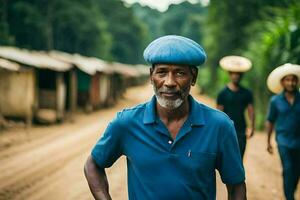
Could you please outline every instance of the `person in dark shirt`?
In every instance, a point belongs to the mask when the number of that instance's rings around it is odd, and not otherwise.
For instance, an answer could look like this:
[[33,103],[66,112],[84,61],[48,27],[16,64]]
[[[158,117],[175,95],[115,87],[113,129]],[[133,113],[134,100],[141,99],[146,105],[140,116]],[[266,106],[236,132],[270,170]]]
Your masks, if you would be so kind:
[[300,178],[300,96],[299,89],[300,69],[300,65],[295,65],[287,63],[273,70],[269,76],[267,82],[269,89],[273,92],[277,94],[272,97],[270,101],[266,124],[266,130],[268,135],[267,144],[267,151],[271,154],[273,154],[273,147],[271,143],[271,137],[275,124],[276,134],[276,140],[283,170],[283,182],[285,198],[288,200],[294,200],[294,194]]
[[[217,97],[217,108],[225,113],[233,120],[239,144],[241,156],[243,158],[246,146],[246,139],[252,137],[254,134],[255,120],[255,116],[253,102],[253,96],[251,91],[240,84],[244,73],[251,68],[251,62],[246,58],[238,56],[226,56],[220,60],[220,66],[229,73],[230,81],[219,93]],[[245,116],[245,110],[247,110],[250,122],[250,126],[247,133],[246,131],[247,126]]]

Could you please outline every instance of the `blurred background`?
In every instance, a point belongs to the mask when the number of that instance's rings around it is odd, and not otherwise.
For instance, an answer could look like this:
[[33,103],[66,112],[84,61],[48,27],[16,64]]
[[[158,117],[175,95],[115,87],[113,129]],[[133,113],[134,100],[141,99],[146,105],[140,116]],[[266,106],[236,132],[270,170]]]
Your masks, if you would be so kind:
[[[174,0],[7,0],[0,0],[0,152],[0,199],[91,199],[82,171],[84,160],[101,132],[117,110],[145,101],[152,96],[152,90],[148,85],[148,69],[142,55],[144,49],[150,41],[160,36],[171,34],[186,36],[200,43],[207,52],[208,60],[200,70],[197,83],[200,89],[193,92],[202,100],[213,106],[215,97],[228,81],[228,74],[221,70],[218,63],[223,56],[234,54],[247,57],[253,62],[253,68],[245,74],[242,84],[251,89],[254,94],[257,119],[256,124],[258,130],[262,129],[265,120],[268,102],[271,95],[266,85],[267,76],[274,68],[285,63],[300,64],[300,2],[296,0],[197,0],[190,1]],[[261,157],[259,152],[254,151],[247,154],[253,159],[246,160],[246,166],[252,174],[249,180],[253,187],[249,191],[251,199],[282,199],[279,157]],[[109,172],[115,199],[123,199],[126,194],[126,176],[117,174],[124,169],[124,160]],[[36,126],[25,129],[19,129],[8,123],[8,118],[17,119],[23,117],[29,126],[33,123],[56,124],[52,126]],[[261,143],[255,142],[255,148],[265,152],[265,139],[258,136]],[[76,111],[80,110],[91,114],[84,117]],[[278,177],[269,183],[269,176]],[[64,124],[55,122],[72,122]]]
[[227,74],[220,70],[218,64],[219,59],[226,55],[235,54],[248,57],[253,63],[253,69],[245,77],[244,84],[252,87],[256,98],[256,109],[258,114],[257,127],[262,128],[267,102],[270,96],[265,84],[268,73],[274,68],[286,62],[295,63],[300,63],[300,32],[299,25],[300,21],[299,2],[295,0],[225,0],[221,1],[213,0],[196,0],[190,1],[170,0],[166,1],[104,0],[0,0],[0,45],[12,46],[34,50],[56,50],[84,55],[97,57],[107,61],[115,61],[130,64],[144,64],[142,53],[146,45],[153,39],[166,34],[175,34],[189,37],[203,45],[208,55],[208,60],[199,77],[199,84],[204,92],[214,97],[227,80]]

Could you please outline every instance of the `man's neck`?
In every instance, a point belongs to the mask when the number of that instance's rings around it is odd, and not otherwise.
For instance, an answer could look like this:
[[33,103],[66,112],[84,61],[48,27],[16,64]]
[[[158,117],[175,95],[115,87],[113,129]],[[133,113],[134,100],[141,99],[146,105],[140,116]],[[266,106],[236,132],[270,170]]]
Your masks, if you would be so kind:
[[292,105],[294,103],[296,91],[284,91],[284,95],[289,103]]
[[231,82],[227,85],[230,90],[234,91],[238,91],[240,88],[240,84],[239,83],[235,83]]
[[185,100],[180,107],[179,107],[175,109],[167,109],[163,107],[161,107],[157,102],[157,107],[156,105],[158,115],[161,120],[165,125],[169,132],[172,138],[175,139],[181,128],[186,120],[187,120],[189,112],[189,104],[188,100]]

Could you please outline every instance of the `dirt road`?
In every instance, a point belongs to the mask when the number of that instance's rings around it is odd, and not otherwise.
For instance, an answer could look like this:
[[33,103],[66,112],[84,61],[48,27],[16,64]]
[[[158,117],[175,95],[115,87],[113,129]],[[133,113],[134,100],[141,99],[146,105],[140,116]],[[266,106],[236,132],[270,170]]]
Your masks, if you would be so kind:
[[[147,101],[152,94],[152,90],[150,85],[146,85],[129,89],[122,100],[114,107],[95,112],[89,115],[79,114],[73,119],[76,121],[59,125],[34,127],[28,130],[20,129],[13,129],[0,133],[0,200],[20,199],[43,200],[93,199],[90,193],[83,174],[83,165],[93,146],[110,120],[114,117],[116,111],[120,110],[125,107],[129,107],[141,102]],[[277,154],[272,156],[268,155],[265,150],[265,136],[262,134],[256,134],[254,138],[250,140],[245,158],[245,166],[247,174],[248,199],[253,200],[262,200],[267,199],[275,200],[283,199],[281,184],[281,172],[279,159]],[[127,199],[126,172],[126,167],[125,158],[122,158],[111,168],[107,170],[110,183],[110,189],[113,199],[118,200]],[[218,195],[217,199],[226,199],[226,189],[218,182]],[[199,100],[208,104],[213,103],[210,99],[196,95]],[[299,184],[297,196],[300,200],[300,186]],[[198,93],[194,90],[194,94]]]

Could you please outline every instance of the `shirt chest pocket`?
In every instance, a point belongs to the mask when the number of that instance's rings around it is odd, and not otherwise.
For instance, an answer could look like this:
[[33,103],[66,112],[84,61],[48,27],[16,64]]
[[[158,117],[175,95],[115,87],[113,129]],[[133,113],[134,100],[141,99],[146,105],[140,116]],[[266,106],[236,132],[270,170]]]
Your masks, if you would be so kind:
[[189,151],[185,154],[181,154],[179,157],[180,161],[185,168],[196,175],[196,174],[201,175],[205,174],[214,173],[215,169],[216,159],[216,154],[203,152],[197,152]]

